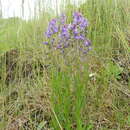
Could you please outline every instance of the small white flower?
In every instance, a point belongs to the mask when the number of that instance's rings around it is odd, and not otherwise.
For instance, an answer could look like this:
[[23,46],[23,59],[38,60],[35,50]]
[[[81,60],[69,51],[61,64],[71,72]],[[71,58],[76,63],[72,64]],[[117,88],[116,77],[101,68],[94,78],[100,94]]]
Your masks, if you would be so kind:
[[96,76],[96,73],[93,73],[89,74],[89,76],[90,78]]

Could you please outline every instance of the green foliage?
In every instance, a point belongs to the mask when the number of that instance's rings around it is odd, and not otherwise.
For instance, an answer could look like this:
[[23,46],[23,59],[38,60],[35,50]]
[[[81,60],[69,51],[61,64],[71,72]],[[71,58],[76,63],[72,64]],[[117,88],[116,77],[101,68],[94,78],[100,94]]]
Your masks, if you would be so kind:
[[4,19],[0,21],[1,26],[0,29],[0,36],[1,34],[0,39],[0,51],[1,49],[0,55],[3,51],[4,52],[10,49],[11,48],[16,47],[16,44],[15,43],[17,39],[17,30],[19,22],[18,21],[20,20],[10,19]]
[[122,68],[115,64],[111,62],[110,62],[106,65],[105,72],[107,77],[108,75],[108,78],[112,78],[112,77],[116,79],[120,79],[121,78],[120,75],[123,71],[123,68]]
[[[85,128],[86,124],[84,124],[83,119],[82,111],[85,105],[86,99],[84,92],[87,91],[86,87],[88,80],[88,74],[85,70],[83,74],[82,72],[82,77],[80,77],[80,72],[76,73],[76,75],[70,74],[70,72],[53,72],[52,80],[50,81],[51,83],[53,94],[52,99],[54,110],[56,114],[58,119],[60,122],[62,127],[66,129],[71,129],[74,127],[78,128],[76,129],[81,129],[85,130]],[[53,117],[54,119],[52,120],[53,126],[56,129],[58,129],[57,123],[55,119],[55,117]],[[86,70],[88,69],[86,68],[85,68]],[[76,127],[75,125],[76,123]]]

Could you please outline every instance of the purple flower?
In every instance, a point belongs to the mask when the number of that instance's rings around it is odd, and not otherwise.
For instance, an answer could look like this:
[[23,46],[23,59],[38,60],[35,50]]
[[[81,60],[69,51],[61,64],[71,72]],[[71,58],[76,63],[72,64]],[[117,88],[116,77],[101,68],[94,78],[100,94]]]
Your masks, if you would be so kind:
[[53,33],[52,32],[49,28],[46,33],[45,31],[45,35],[49,38],[51,37]]
[[78,40],[84,40],[86,38],[82,35],[75,35],[74,38]]
[[52,19],[49,23],[49,26],[56,25],[56,19]]
[[64,25],[61,30],[61,35],[60,33],[61,38],[66,38],[67,40],[70,36],[68,28],[68,25]]
[[76,26],[76,24],[69,24],[68,27],[69,30],[75,30]]
[[43,44],[48,45],[50,43],[46,42],[43,42]]
[[59,43],[56,48],[59,49],[63,48],[62,47],[61,43],[60,45]]
[[84,29],[88,26],[88,22],[87,19],[83,18],[80,24],[80,28],[83,30]]
[[87,54],[89,52],[87,50],[83,50],[83,54]]
[[84,18],[80,13],[76,12],[73,14],[74,21],[73,19],[73,24],[78,25],[79,25],[82,30],[86,28],[88,26],[88,22],[87,19]]
[[88,51],[92,50],[92,47],[88,47]]
[[74,24],[79,24],[80,23],[82,19],[82,15],[78,12],[75,12],[73,15],[74,20],[73,23]]
[[64,14],[62,14],[60,18],[60,20],[61,24],[65,24],[66,20],[66,15]]
[[[83,54],[87,54],[88,51],[92,49],[90,47],[91,43],[92,42],[85,37],[88,25],[88,22],[86,18],[82,16],[82,14],[78,12],[74,12],[73,15],[73,21],[71,23],[67,24],[67,19],[66,15],[62,14],[60,18],[56,19],[52,19],[49,23],[48,28],[45,34],[47,34],[46,35],[50,42],[44,42],[46,45],[50,43],[51,47],[55,49],[59,49],[64,52],[66,49],[64,48],[74,47],[75,49],[75,42],[78,41],[78,47],[81,51]],[[85,45],[85,50],[84,48]],[[77,49],[77,46],[76,47]]]
[[79,49],[83,54],[87,54],[88,52],[88,50],[86,50],[80,47]]
[[90,40],[86,39],[88,40],[85,40],[84,45],[87,47],[91,45],[91,44]]
[[54,34],[58,32],[58,26],[56,24],[56,19],[52,19],[49,23],[49,25],[46,33],[45,33],[48,38],[49,38]]
[[68,31],[68,25],[66,23],[62,28],[62,32]]
[[53,33],[57,33],[58,31],[58,27],[54,26],[52,28]]
[[73,30],[73,34],[76,35],[80,34],[79,33],[79,32],[77,28]]

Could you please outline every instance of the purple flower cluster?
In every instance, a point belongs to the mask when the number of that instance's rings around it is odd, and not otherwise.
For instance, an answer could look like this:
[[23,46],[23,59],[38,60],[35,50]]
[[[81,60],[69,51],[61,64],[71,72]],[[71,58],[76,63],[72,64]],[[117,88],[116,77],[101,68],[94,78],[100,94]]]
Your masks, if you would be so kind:
[[54,34],[58,32],[58,28],[56,19],[52,19],[49,24],[47,32],[45,33],[48,38],[49,38]]
[[87,19],[83,17],[81,13],[77,12],[76,12],[74,13],[73,14],[73,19],[71,23],[67,24],[67,17],[64,15],[63,14],[60,18],[54,19],[52,19],[49,23],[49,25],[47,31],[46,30],[45,34],[48,39],[48,41],[44,42],[43,43],[47,45],[51,45],[53,47],[57,49],[61,49],[63,53],[63,50],[64,52],[65,48],[74,47],[78,45],[79,50],[81,50],[85,55],[91,48],[91,44],[90,40],[86,38],[86,34],[88,25],[88,23]]

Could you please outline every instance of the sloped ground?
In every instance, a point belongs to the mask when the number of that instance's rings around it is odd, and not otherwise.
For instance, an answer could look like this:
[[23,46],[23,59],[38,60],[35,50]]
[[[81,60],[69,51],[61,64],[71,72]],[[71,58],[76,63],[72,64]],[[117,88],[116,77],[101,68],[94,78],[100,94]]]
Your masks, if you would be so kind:
[[[129,110],[130,92],[129,85],[130,81],[129,66],[129,60],[127,60],[128,57],[121,58],[123,61],[121,65],[121,60],[118,60],[121,56],[117,58],[117,55],[112,58],[102,58],[96,55],[90,54],[87,58],[88,64],[89,66],[88,75],[86,74],[85,67],[81,65],[83,67],[76,66],[72,68],[72,71],[60,72],[53,72],[58,73],[53,77],[51,73],[48,68],[44,68],[43,63],[38,64],[38,58],[34,63],[34,58],[30,59],[26,58],[31,56],[26,55],[26,51],[19,55],[19,50],[11,50],[6,53],[6,72],[7,76],[5,82],[1,88],[1,95],[0,99],[1,109],[1,126],[9,130],[28,129],[28,130],[35,129],[49,129],[53,128],[53,123],[57,124],[54,129],[59,129],[58,120],[60,120],[60,125],[64,128],[67,124],[63,124],[62,118],[67,110],[68,114],[68,119],[72,120],[70,128],[74,129],[78,128],[77,123],[75,110],[81,98],[84,105],[81,111],[82,116],[80,117],[81,123],[83,126],[82,128],[86,129],[90,127],[92,129],[118,129],[118,128],[126,130],[130,128],[129,125]],[[22,71],[15,66],[19,66],[18,60],[20,56],[26,57],[22,62]],[[77,87],[85,86],[82,91]],[[20,75],[18,78],[19,73],[16,73],[16,67],[19,71]],[[58,117],[57,116],[60,111],[61,113],[61,117]],[[66,111],[62,106],[68,107]],[[84,96],[83,99],[80,97]],[[55,120],[56,116],[58,119]],[[29,54],[31,55],[31,51]],[[28,59],[28,61],[24,60]],[[82,77],[78,76],[82,75]],[[66,77],[64,80],[64,76]],[[82,96],[79,94],[83,94]],[[28,69],[27,64],[29,67]],[[87,126],[84,125],[87,124]]]

